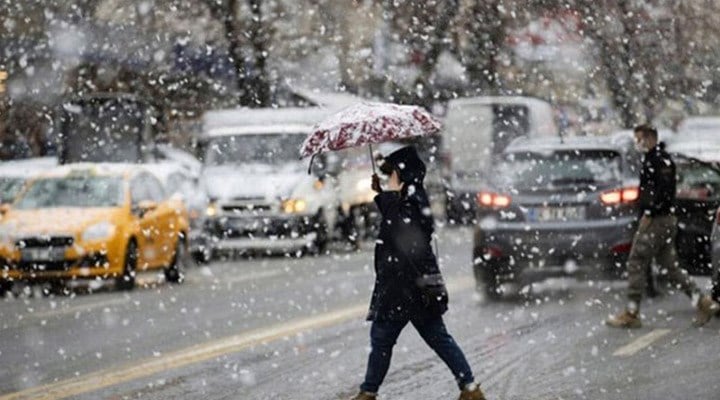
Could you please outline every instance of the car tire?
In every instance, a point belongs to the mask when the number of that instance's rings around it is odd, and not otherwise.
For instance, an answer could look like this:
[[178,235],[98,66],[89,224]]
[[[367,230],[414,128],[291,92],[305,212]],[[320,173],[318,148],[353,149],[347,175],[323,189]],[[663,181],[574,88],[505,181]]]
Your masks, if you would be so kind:
[[0,298],[1,298],[6,296],[8,292],[11,292],[13,287],[14,283],[10,281],[2,281],[4,282],[0,282]]
[[187,259],[186,255],[185,236],[181,234],[178,237],[174,254],[171,263],[164,270],[164,274],[167,281],[171,283],[182,283],[184,280],[185,268]]
[[115,285],[118,290],[127,291],[134,289],[136,278],[136,271],[138,259],[138,251],[137,244],[131,240],[128,244],[125,255],[123,270],[123,274],[115,279]]
[[192,255],[193,259],[197,264],[202,265],[207,264],[211,261],[212,257],[212,252],[211,250],[207,248],[203,248],[203,249],[192,252]]
[[499,291],[500,286],[498,280],[498,268],[496,265],[497,262],[491,261],[484,261],[481,256],[476,255],[474,258],[473,267],[476,283],[476,290],[484,295],[488,300],[497,301],[502,299],[502,295]]

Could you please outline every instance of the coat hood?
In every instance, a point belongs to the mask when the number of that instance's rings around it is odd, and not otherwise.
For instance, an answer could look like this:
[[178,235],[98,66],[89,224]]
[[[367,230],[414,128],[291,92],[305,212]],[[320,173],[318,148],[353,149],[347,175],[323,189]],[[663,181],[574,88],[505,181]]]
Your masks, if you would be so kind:
[[404,184],[402,195],[412,202],[416,203],[420,211],[421,221],[419,221],[424,230],[431,235],[434,230],[434,221],[428,195],[423,184],[426,173],[426,168],[425,164],[419,156],[417,150],[412,146],[407,146],[397,150],[385,157],[380,169],[386,174],[392,172],[393,170],[397,171],[400,179]]
[[381,170],[387,174],[393,170],[397,171],[401,181],[407,185],[422,185],[426,174],[426,168],[425,164],[420,158],[414,146],[407,146],[393,152],[384,158],[384,163]]

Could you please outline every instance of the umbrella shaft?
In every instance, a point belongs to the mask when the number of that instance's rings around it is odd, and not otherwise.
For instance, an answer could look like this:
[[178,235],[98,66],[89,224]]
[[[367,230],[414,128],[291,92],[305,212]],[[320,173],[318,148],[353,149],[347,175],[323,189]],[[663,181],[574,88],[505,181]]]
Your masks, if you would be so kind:
[[369,152],[370,157],[373,171],[374,175],[376,173],[376,169],[374,155],[372,149],[372,145],[370,144],[368,144]]

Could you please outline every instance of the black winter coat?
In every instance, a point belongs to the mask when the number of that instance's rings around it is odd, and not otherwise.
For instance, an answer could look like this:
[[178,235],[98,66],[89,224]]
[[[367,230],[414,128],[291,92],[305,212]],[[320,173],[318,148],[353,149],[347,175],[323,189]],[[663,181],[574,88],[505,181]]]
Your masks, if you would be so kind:
[[673,209],[675,205],[676,191],[676,167],[671,157],[664,149],[664,143],[660,144],[645,154],[643,161],[640,177],[640,181],[639,206],[641,215],[658,216],[669,215],[673,213]]
[[426,318],[441,315],[448,309],[445,304],[441,309],[430,311],[423,304],[422,293],[417,284],[418,278],[424,274],[440,274],[439,267],[431,245],[433,230],[433,221],[428,200],[422,182],[425,172],[424,165],[413,148],[404,148],[387,157],[385,162],[392,161],[401,166],[400,178],[405,184],[404,192],[383,192],[374,197],[382,219],[375,251],[375,266],[376,278],[367,319],[375,321],[397,321]]

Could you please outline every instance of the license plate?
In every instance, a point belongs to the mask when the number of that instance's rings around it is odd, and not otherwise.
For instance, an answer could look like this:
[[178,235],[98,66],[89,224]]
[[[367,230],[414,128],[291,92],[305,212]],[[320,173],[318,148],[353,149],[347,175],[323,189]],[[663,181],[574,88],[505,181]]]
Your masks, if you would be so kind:
[[569,221],[577,221],[585,219],[585,207],[537,207],[535,208],[529,208],[527,214],[528,220],[531,222],[546,222]]
[[229,225],[230,225],[231,229],[239,231],[253,231],[258,229],[262,225],[262,221],[257,220],[253,219],[235,219],[230,221]]
[[21,256],[23,261],[37,262],[40,261],[60,261],[64,260],[65,256],[65,248],[32,248],[28,249],[21,249]]

